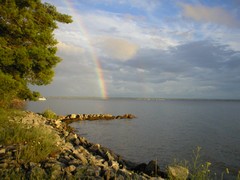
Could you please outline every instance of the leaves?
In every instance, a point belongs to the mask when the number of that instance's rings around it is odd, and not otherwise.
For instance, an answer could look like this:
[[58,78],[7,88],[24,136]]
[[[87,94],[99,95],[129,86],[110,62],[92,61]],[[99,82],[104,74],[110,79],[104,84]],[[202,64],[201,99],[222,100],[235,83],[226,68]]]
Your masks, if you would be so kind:
[[53,32],[57,27],[57,22],[66,23],[71,23],[73,19],[68,15],[59,13],[53,5],[46,3],[42,3],[41,0],[0,0],[0,70],[5,74],[11,75],[13,79],[17,80],[21,79],[25,86],[27,84],[45,85],[50,83],[54,74],[53,69],[61,60],[56,54],[57,49],[56,47],[57,41],[54,37]]

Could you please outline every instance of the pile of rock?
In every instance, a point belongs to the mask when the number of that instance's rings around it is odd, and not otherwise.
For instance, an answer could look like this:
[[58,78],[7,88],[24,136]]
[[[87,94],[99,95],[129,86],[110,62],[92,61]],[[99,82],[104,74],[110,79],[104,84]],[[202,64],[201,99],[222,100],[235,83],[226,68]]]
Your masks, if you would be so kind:
[[136,116],[132,114],[128,114],[120,115],[115,116],[111,114],[70,114],[66,116],[62,119],[62,121],[69,122],[85,120],[105,120],[122,119],[131,119],[136,118]]
[[[21,179],[32,179],[39,178],[39,174],[46,179],[108,179],[160,179],[167,178],[168,174],[160,170],[159,166],[157,165],[156,161],[151,161],[147,164],[144,163],[138,164],[125,160],[121,156],[114,153],[109,149],[101,146],[100,144],[94,144],[88,141],[84,138],[74,133],[67,124],[59,120],[46,119],[36,114],[34,123],[32,125],[36,126],[36,124],[43,126],[43,124],[47,127],[56,132],[59,138],[60,151],[50,154],[47,159],[39,163],[30,162],[26,163],[19,160],[17,155],[19,144],[7,146],[0,145],[0,169],[10,170],[16,172],[20,172],[25,175]],[[35,117],[33,113],[27,113],[26,118],[21,121],[24,122],[28,122],[27,117],[31,119]],[[4,175],[4,171],[0,171],[0,177]],[[172,169],[173,174],[177,172],[176,170]],[[41,119],[43,121],[35,123]],[[176,178],[179,175],[175,175]]]

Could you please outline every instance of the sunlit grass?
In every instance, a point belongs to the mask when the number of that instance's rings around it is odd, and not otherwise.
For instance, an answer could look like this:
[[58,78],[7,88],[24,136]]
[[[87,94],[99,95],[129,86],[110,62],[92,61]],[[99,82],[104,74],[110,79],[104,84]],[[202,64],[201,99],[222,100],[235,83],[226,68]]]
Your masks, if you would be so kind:
[[17,144],[17,159],[26,162],[38,162],[45,159],[51,153],[58,149],[57,145],[57,140],[55,135],[50,129],[43,126],[36,126],[30,127],[20,123],[15,122],[14,119],[19,118],[25,113],[15,110],[6,110],[0,109],[0,144],[4,145],[8,145]]
[[[215,179],[223,180],[227,177],[225,176],[230,174],[230,172],[229,168],[226,168],[225,171],[218,175],[214,172],[211,171],[211,169],[212,163],[207,161],[208,162],[203,162],[201,156],[201,147],[196,147],[195,151],[194,149],[193,152],[192,159],[190,162],[185,160],[184,161],[180,161],[174,160],[173,165],[179,165],[188,169],[189,171],[189,179],[194,180],[217,180]],[[235,175],[236,180],[240,180],[240,170],[237,175]]]
[[56,113],[51,110],[52,109],[48,109],[46,110],[41,114],[45,117],[51,119],[56,119],[57,117]]

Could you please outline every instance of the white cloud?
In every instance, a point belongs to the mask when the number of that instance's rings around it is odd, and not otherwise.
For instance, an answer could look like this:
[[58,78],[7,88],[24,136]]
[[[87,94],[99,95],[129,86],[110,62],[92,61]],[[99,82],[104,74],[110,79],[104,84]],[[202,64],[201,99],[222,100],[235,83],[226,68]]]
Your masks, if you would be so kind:
[[58,51],[62,51],[60,52],[64,54],[69,54],[76,55],[84,53],[85,50],[81,47],[72,45],[73,44],[68,44],[61,42],[60,41],[57,45]]
[[110,37],[102,37],[99,42],[98,45],[100,47],[104,54],[107,54],[105,55],[110,56],[111,59],[116,59],[124,61],[133,58],[133,56],[137,53],[138,47],[138,46],[130,41],[121,38],[117,38],[109,36]]
[[232,27],[240,27],[240,22],[235,19],[232,15],[222,8],[218,7],[209,7],[201,5],[195,5],[183,4],[182,2],[181,6],[183,9],[184,16],[188,17],[196,21],[207,22],[209,22],[227,26]]
[[[97,58],[102,67],[109,95],[114,96],[137,97],[141,96],[150,97],[214,97],[223,95],[225,97],[239,97],[238,93],[240,80],[239,73],[240,69],[239,56],[236,52],[240,50],[240,39],[239,30],[235,28],[238,23],[231,14],[220,8],[212,8],[199,5],[192,5],[182,4],[182,9],[185,17],[193,19],[194,21],[184,18],[181,14],[175,15],[171,21],[163,20],[166,16],[158,12],[162,16],[156,16],[150,12],[145,13],[145,15],[125,14],[120,12],[104,11],[107,9],[97,9],[95,5],[94,10],[85,3],[86,9],[74,14],[74,23],[67,25],[59,25],[60,28],[55,33],[57,40],[61,42],[58,45],[58,55],[64,59],[56,68],[56,75],[52,84],[47,87],[44,91],[47,95],[56,95],[56,92],[62,95],[97,96],[101,96],[93,55]],[[122,0],[116,3],[131,3],[129,6],[141,8],[141,12],[144,7],[154,10],[154,3],[160,2],[158,0],[154,1],[147,7],[146,0],[142,1],[132,0],[130,1]],[[154,15],[154,21],[150,21],[146,15]],[[112,0],[108,0],[108,3],[115,4],[116,2]]]

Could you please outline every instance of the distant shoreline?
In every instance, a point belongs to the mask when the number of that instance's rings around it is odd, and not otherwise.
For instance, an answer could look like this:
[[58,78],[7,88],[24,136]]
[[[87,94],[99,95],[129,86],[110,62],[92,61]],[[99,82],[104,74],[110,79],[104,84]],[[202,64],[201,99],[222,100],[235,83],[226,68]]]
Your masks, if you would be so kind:
[[153,101],[163,101],[167,100],[174,101],[240,101],[240,99],[219,99],[221,98],[217,99],[213,98],[214,99],[206,98],[150,98],[132,97],[110,97],[106,98],[98,97],[90,97],[72,96],[43,96],[46,97],[48,99],[72,99],[95,100],[141,100],[148,101],[146,100]]

